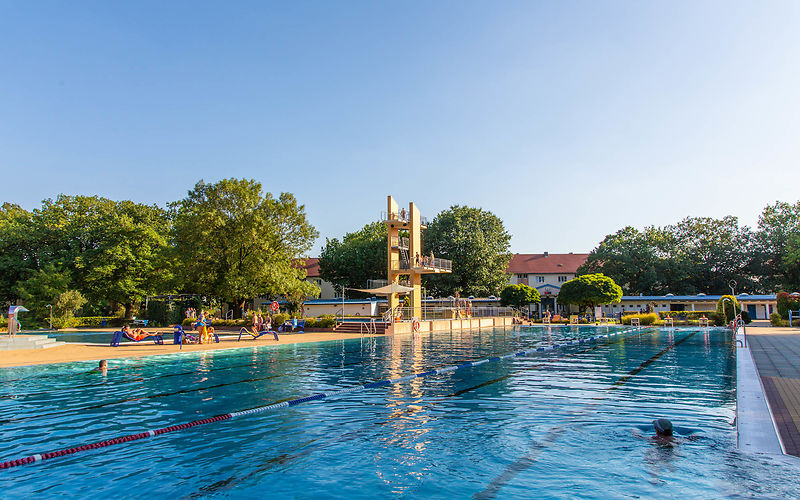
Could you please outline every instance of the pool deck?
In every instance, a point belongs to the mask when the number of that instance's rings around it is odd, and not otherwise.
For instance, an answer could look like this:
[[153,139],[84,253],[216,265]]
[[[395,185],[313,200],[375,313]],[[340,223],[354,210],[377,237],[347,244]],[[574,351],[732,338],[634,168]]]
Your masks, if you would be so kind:
[[[362,335],[330,332],[316,332],[280,334],[280,341],[275,341],[273,337],[263,336],[258,339],[237,341],[238,336],[226,336],[226,332],[221,332],[221,342],[209,344],[185,344],[182,350],[179,345],[172,344],[171,332],[169,337],[162,346],[149,341],[140,343],[124,342],[118,347],[111,347],[107,344],[86,344],[70,343],[47,349],[31,349],[12,351],[0,351],[0,368],[5,367],[110,359],[150,356],[169,354],[256,347],[339,340],[362,337]],[[363,335],[368,338],[374,335]]]
[[800,457],[800,328],[787,328],[771,327],[767,321],[754,321],[747,329],[747,340],[750,352],[768,403],[774,425],[778,433],[783,450],[787,454]]

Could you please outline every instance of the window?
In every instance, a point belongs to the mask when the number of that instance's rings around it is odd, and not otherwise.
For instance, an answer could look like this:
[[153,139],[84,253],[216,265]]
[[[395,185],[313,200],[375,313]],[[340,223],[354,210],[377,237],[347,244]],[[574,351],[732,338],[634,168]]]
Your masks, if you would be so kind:
[[537,276],[536,279],[537,282],[540,283],[544,283],[545,279],[544,276]]
[[558,276],[558,282],[562,283],[567,281],[567,276],[561,275],[562,276]]

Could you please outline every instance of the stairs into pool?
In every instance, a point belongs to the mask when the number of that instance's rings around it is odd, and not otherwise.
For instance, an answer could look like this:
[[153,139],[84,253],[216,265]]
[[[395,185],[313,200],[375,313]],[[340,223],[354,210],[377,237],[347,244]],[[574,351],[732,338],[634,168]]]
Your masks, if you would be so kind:
[[[339,324],[334,328],[335,332],[352,334],[367,333],[366,328],[368,326],[373,327],[369,323],[357,321],[346,321]],[[387,323],[375,321],[374,326],[376,330],[375,334],[385,334]]]
[[0,337],[0,351],[34,349],[45,349],[54,347],[65,344],[65,342],[60,342],[50,337],[43,335],[17,335],[13,337],[4,336]]

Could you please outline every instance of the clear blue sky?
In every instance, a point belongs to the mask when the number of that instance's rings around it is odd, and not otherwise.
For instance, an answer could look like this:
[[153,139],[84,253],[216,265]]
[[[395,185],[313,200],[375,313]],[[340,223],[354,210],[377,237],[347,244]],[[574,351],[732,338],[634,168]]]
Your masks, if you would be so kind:
[[325,237],[338,237],[378,218],[388,193],[405,203],[412,200],[430,217],[453,204],[480,206],[501,216],[511,234],[514,252],[589,252],[605,235],[627,225],[669,224],[688,216],[737,216],[751,226],[765,204],[800,199],[800,2],[644,1],[458,2],[54,2],[0,1],[0,167],[4,180],[2,199],[31,209],[58,193],[99,195],[161,204],[182,198],[196,181],[243,176],[260,180],[268,192],[295,192],[322,236],[312,252],[316,255]]

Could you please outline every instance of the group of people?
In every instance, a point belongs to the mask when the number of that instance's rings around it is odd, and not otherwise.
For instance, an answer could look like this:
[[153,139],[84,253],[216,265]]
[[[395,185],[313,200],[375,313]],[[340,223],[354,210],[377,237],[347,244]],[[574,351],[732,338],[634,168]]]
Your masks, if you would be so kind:
[[186,309],[185,313],[185,317],[188,318],[193,318],[197,316],[197,312],[196,311],[193,307],[190,307]]
[[253,314],[252,328],[255,333],[271,330],[271,318],[269,314],[265,314],[263,315],[259,312]]
[[417,252],[415,257],[415,261],[416,267],[430,267],[434,266],[435,261],[433,252],[431,251],[429,256],[422,256]]

